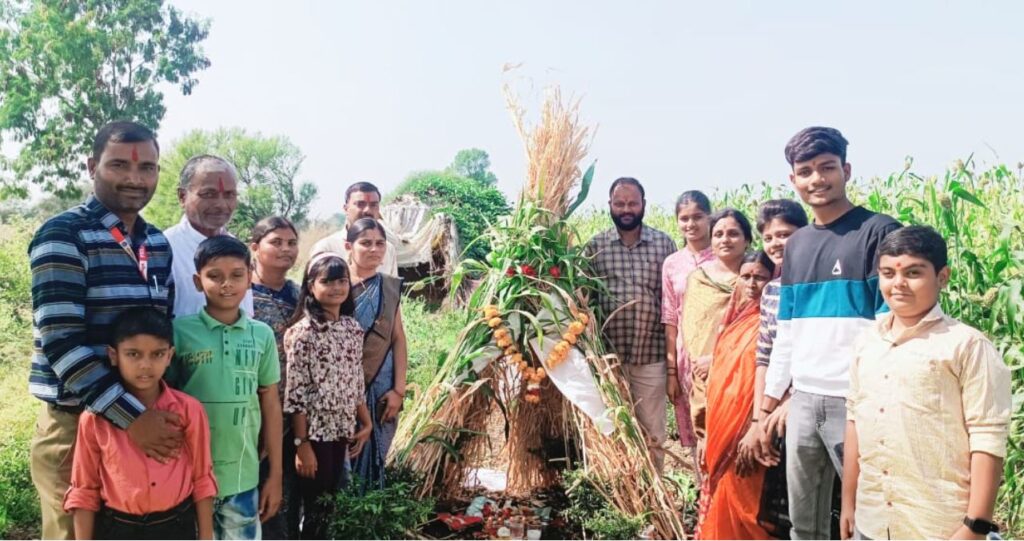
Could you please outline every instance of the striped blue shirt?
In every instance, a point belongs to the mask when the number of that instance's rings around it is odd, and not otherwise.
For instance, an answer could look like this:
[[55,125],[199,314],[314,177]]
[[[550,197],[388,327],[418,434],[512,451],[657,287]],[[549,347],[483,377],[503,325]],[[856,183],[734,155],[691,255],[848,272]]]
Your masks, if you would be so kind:
[[[29,246],[32,288],[34,352],[29,379],[29,391],[40,400],[66,406],[84,406],[124,429],[144,411],[144,406],[123,388],[118,373],[109,366],[106,352],[111,322],[124,309],[141,306],[151,306],[168,313],[171,296],[171,253],[169,244],[160,230],[137,218],[134,231],[129,235],[120,219],[104,207],[93,195],[86,202],[52,218],[40,227]],[[140,245],[145,245],[148,258],[147,276],[143,278],[136,262],[114,238],[111,228],[117,228],[130,242],[137,258]]]
[[760,318],[759,335],[756,348],[755,365],[768,367],[777,328],[777,320],[780,296],[781,277],[769,282],[763,289],[760,305]]

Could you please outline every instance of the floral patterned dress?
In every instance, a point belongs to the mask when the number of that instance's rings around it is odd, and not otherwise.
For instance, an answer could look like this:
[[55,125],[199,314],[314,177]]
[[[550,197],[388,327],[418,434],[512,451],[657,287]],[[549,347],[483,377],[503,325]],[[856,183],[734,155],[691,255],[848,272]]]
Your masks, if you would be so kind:
[[357,406],[363,402],[365,390],[362,362],[363,331],[356,320],[343,315],[338,321],[315,321],[308,318],[302,319],[285,333],[284,344],[291,366],[291,374],[286,386],[284,411],[289,414],[306,413],[309,439],[313,441],[335,441],[351,438],[355,432],[357,419]]

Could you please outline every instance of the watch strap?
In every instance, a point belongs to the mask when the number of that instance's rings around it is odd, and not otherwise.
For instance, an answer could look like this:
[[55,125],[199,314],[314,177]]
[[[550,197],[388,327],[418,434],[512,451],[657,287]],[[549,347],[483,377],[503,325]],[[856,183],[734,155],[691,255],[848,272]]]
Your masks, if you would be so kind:
[[998,533],[999,529],[998,525],[983,519],[976,519],[969,517],[965,517],[962,523],[975,534],[984,535],[990,533]]

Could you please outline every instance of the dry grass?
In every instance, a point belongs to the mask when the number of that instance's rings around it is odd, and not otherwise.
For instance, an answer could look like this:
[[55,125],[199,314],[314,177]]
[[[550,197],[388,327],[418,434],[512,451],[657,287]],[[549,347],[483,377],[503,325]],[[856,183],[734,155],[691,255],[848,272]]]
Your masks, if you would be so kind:
[[555,218],[561,218],[567,209],[570,194],[577,186],[582,176],[579,165],[587,155],[592,134],[591,130],[580,121],[580,98],[563,101],[560,91],[557,87],[549,89],[542,106],[540,123],[531,129],[525,121],[526,111],[507,84],[504,89],[507,108],[512,115],[514,124],[523,141],[528,161],[527,179],[522,196],[552,212]]

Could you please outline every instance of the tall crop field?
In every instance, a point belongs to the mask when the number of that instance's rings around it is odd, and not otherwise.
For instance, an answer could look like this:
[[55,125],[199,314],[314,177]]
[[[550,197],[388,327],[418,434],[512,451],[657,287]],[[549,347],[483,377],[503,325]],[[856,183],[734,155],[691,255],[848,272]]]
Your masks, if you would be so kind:
[[[910,159],[905,170],[885,177],[851,183],[849,189],[852,200],[872,210],[889,214],[905,224],[925,224],[934,227],[947,239],[952,271],[950,283],[943,296],[942,305],[946,313],[982,330],[995,344],[1012,370],[1014,399],[1012,424],[1004,475],[997,505],[998,519],[1008,526],[1011,535],[1024,535],[1024,179],[1019,171],[1000,166],[978,171],[972,160],[957,164],[941,176],[923,177],[912,172]],[[743,211],[753,222],[759,202],[774,198],[796,197],[790,186],[761,184],[711,194],[715,208],[733,207]],[[602,209],[579,215],[577,226],[583,238],[612,226],[606,212]],[[678,242],[680,238],[671,210],[648,206],[645,222],[672,235]]]

